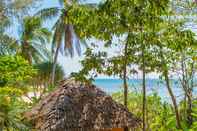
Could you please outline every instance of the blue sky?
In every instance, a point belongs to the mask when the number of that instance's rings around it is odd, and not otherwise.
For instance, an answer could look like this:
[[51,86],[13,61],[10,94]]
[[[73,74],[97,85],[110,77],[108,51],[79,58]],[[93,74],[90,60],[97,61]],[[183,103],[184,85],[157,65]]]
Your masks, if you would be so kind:
[[[78,56],[76,55],[72,58],[63,56],[60,54],[58,58],[58,62],[63,68],[67,77],[71,72],[78,72],[81,68],[81,66],[80,61],[84,58],[83,54],[82,56]],[[31,10],[29,13],[31,15],[35,13],[41,9],[51,7],[55,7],[60,6],[58,2],[58,0],[43,0],[34,6],[36,7],[32,9]],[[100,41],[94,39],[88,40],[89,43],[93,42],[100,46],[99,47],[98,50],[104,50],[108,52],[110,56],[117,54],[119,54],[120,50],[120,48],[118,47],[114,47],[110,48],[110,50],[103,47],[103,43],[104,42]],[[18,36],[20,29],[20,24],[17,22],[15,22],[12,29],[11,27],[8,31],[9,35],[11,35],[17,38],[20,36]],[[56,20],[54,20],[46,22],[44,26],[50,29],[55,21]],[[102,1],[103,0],[84,0],[84,2],[91,3],[98,3]],[[149,78],[154,78],[158,77],[158,74],[154,73],[150,73],[152,74],[149,74]],[[140,75],[135,75],[134,78],[141,78],[141,73],[138,74]],[[99,78],[110,78],[104,75],[100,75]],[[115,40],[116,43],[118,43],[118,40]],[[82,50],[85,51],[85,50],[86,49]],[[109,77],[112,78],[114,77]]]
[[[78,72],[81,68],[81,65],[79,61],[83,59],[83,56],[79,56],[75,55],[73,58],[63,56],[60,54],[58,59],[59,59],[58,61],[62,66],[63,67],[67,77],[70,73],[74,72]],[[45,0],[41,3],[40,4],[40,9],[43,8],[56,6],[60,5],[58,4],[58,0]],[[87,0],[84,2],[93,3],[97,3],[102,0]],[[46,26],[51,26],[51,22],[50,21],[47,25],[46,23]]]
[[[79,61],[83,59],[83,56],[77,56],[77,55],[72,58],[59,55],[58,61],[62,66],[63,67],[67,77],[71,72],[76,72],[80,70],[81,68],[80,62]],[[31,9],[31,11],[27,14],[31,15],[35,13],[41,9],[51,7],[55,7],[60,6],[58,2],[58,0],[42,0],[41,2],[37,3],[33,9]],[[8,34],[14,37],[19,38],[20,30],[20,24],[16,21],[15,20],[12,27],[8,29]],[[54,20],[46,22],[44,26],[50,29],[55,21],[56,20]],[[83,2],[93,3],[97,3],[102,0],[86,0]]]
[[[83,59],[84,57],[83,55],[79,57],[77,55],[72,58],[59,55],[58,60],[58,64],[59,62],[62,66],[67,76],[72,72],[77,72],[81,69],[81,65],[79,61]],[[45,8],[51,7],[55,7],[60,6],[58,2],[58,0],[41,0],[43,1],[36,5],[35,4],[35,8],[30,11],[30,14],[33,14],[39,10]],[[107,50],[107,53],[108,51],[110,55],[118,54],[116,53],[120,51],[120,50],[121,49],[113,47],[115,48],[106,49],[102,46],[103,44],[103,42],[92,39],[93,40],[89,40],[89,42],[93,42],[97,44],[98,45],[100,45],[99,50]],[[18,30],[20,26],[19,25],[16,21],[14,24],[14,28],[10,28],[8,31],[9,34],[17,38],[18,38]],[[44,26],[48,27],[46,28],[51,28],[51,27],[55,21],[56,20],[54,20],[47,22]],[[103,0],[84,0],[85,2],[90,3],[97,3]],[[150,78],[157,78],[158,76],[158,74],[154,73],[152,73],[147,76]],[[135,78],[141,78],[141,73],[138,74],[140,75],[136,75]],[[102,75],[98,76],[101,78],[107,78],[106,76]],[[116,39],[115,42],[118,42]],[[193,27],[189,27],[190,29]]]

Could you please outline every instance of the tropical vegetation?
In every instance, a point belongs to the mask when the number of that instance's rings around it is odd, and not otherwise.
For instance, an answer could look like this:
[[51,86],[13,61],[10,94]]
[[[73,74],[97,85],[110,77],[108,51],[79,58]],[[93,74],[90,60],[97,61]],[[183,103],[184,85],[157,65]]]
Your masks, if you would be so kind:
[[[38,9],[37,4],[42,4],[43,0],[15,0],[11,1],[1,0],[0,3],[0,131],[21,131],[32,130],[30,123],[24,119],[24,112],[38,102],[42,98],[54,89],[58,83],[66,77],[73,77],[88,84],[93,83],[96,78],[103,75],[109,77],[114,77],[122,80],[122,91],[112,94],[113,99],[121,103],[142,120],[142,126],[137,130],[150,131],[197,131],[197,81],[196,77],[197,73],[197,43],[195,27],[196,25],[196,17],[197,1],[189,0],[105,0],[98,1],[96,4],[91,4],[86,1],[72,0],[57,0],[60,4],[47,8]],[[152,73],[156,73],[168,92],[169,97],[168,101],[162,100],[162,96],[156,93],[148,94],[147,80]],[[80,71],[69,74],[65,74],[63,65],[59,63],[60,53],[64,56],[73,58],[76,53],[79,55],[83,54],[84,58],[80,61],[81,65]],[[133,86],[129,85],[129,80],[138,75],[140,75],[141,84],[138,91],[131,90]],[[180,83],[179,87],[183,92],[181,101],[178,99],[173,89],[172,83],[175,78]],[[15,30],[16,34],[10,33],[9,29]],[[45,23],[54,23],[51,28],[47,27],[50,25]],[[16,24],[20,25],[17,27],[13,26]],[[119,51],[112,51],[115,49]]]

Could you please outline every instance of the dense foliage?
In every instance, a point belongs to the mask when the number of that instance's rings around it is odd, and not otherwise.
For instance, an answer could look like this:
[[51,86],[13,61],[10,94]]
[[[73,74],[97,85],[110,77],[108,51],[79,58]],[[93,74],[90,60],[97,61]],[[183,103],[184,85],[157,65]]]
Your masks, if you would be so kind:
[[0,56],[0,129],[1,131],[8,130],[25,130],[28,128],[25,123],[25,122],[22,121],[23,117],[22,114],[25,110],[26,105],[25,101],[20,97],[27,91],[28,91],[28,87],[27,82],[36,74],[36,70],[30,65],[29,65],[27,61],[20,56]]
[[0,85],[3,86],[11,86],[20,87],[21,83],[23,83],[29,79],[35,74],[36,70],[30,65],[29,65],[27,61],[25,60],[20,56],[0,56]]
[[[192,29],[196,22],[196,12],[197,2],[192,0],[187,1],[173,0],[104,0],[97,4],[91,4],[78,0],[58,0],[60,5],[42,9],[32,15],[31,11],[37,7],[33,8],[35,3],[42,0],[15,0],[11,1],[1,0],[0,3],[0,131],[12,131],[31,130],[27,123],[23,120],[23,112],[29,107],[35,104],[49,92],[53,90],[55,85],[64,78],[65,74],[62,68],[58,63],[58,57],[59,53],[72,57],[76,53],[81,54],[81,44],[85,44],[87,48],[84,54],[84,58],[81,62],[82,68],[79,72],[70,74],[78,80],[90,83],[100,75],[103,75],[111,77],[115,76],[123,80],[123,92],[112,94],[114,99],[128,107],[130,111],[142,119],[142,126],[138,129],[145,131],[151,130],[172,131],[182,130],[189,131],[193,131],[197,130],[197,118],[196,75],[197,67],[196,63],[197,57],[197,47],[196,32]],[[157,73],[163,81],[170,97],[170,102],[162,101],[161,97],[157,94],[147,95],[147,79],[150,73]],[[129,92],[128,80],[137,75],[141,76],[141,92]],[[180,81],[180,87],[184,93],[181,95],[185,98],[178,102],[170,80],[172,77]],[[9,28],[16,30],[20,30],[17,38],[7,32]],[[96,41],[101,41],[104,45],[100,45],[96,43],[86,44],[89,39]],[[43,26],[47,23],[54,23],[52,29]],[[13,26],[13,22],[20,24],[19,29]],[[113,52],[114,49],[118,49],[118,51]],[[100,46],[103,46],[101,50]]]
[[[148,103],[147,112],[147,121],[148,125],[147,130],[151,130],[158,131],[156,130],[163,131],[167,131],[170,129],[171,131],[175,131],[177,130],[175,124],[176,126],[176,119],[173,113],[172,107],[171,104],[168,103],[164,101],[162,101],[161,97],[156,93],[151,94],[153,95],[148,95],[147,98],[147,105]],[[135,114],[140,117],[142,117],[141,109],[142,107],[142,102],[141,100],[143,96],[142,95],[142,94],[135,92],[130,92],[128,95],[128,106],[129,110]],[[112,95],[115,100],[123,104],[124,102],[123,98],[123,94],[121,92],[117,92]],[[184,122],[182,124],[184,129],[182,130],[194,131],[197,129],[196,122],[188,129]],[[196,115],[197,113],[195,110],[196,110],[196,107],[195,106],[193,115],[195,120],[197,119]],[[180,105],[179,110],[184,110],[183,108],[185,107],[181,106]],[[196,103],[196,101],[192,101],[195,103]],[[184,116],[183,114],[182,117]]]

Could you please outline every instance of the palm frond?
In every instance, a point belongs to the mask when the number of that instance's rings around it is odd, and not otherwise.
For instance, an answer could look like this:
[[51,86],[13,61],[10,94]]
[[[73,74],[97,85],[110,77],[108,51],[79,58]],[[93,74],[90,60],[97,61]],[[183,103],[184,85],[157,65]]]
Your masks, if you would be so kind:
[[45,44],[43,44],[39,42],[34,42],[34,44],[32,44],[34,48],[35,50],[36,48],[36,53],[42,54],[42,56],[41,57],[45,59],[49,59],[51,55]]
[[59,27],[61,27],[61,23],[62,23],[61,19],[58,19],[52,28],[52,30],[54,30],[52,41],[52,47],[51,45],[52,53],[53,55],[55,51],[54,52],[56,45],[60,44],[61,39],[60,41],[60,35],[59,31],[63,31],[58,29],[63,29]]
[[65,44],[65,48],[69,48],[68,49],[72,47],[72,37],[73,35],[72,34],[71,25],[65,25],[65,42],[64,40]]
[[55,23],[52,27],[52,30],[54,30],[58,27],[61,22],[62,19],[61,18],[60,20],[61,16]]
[[[44,62],[34,65],[35,69],[39,70],[38,71],[38,76],[42,76],[41,77],[37,77],[34,79],[40,79],[42,82],[47,83],[49,82],[51,78],[48,76],[51,76],[51,69],[53,65],[53,62],[49,61],[45,61],[47,62]],[[56,68],[56,72],[55,70],[56,74],[55,79],[57,81],[62,80],[64,76],[64,72],[62,67],[57,63]],[[36,80],[35,82],[37,82]]]
[[[44,41],[42,40],[42,42],[44,42],[43,45],[44,43],[49,43],[50,42],[50,38],[51,38],[51,32],[47,29],[46,28],[40,28],[34,31],[34,36],[37,37],[38,39],[44,39]],[[44,41],[45,41],[45,42]]]
[[[45,60],[45,58],[42,52],[35,47],[35,44],[34,46],[30,46],[30,49],[29,49],[32,55],[32,59],[34,63],[39,63]],[[41,48],[40,47],[40,49],[41,49]]]
[[4,34],[0,33],[0,55],[11,54],[15,54],[19,48],[19,46],[17,40],[11,37],[6,34]]
[[44,45],[48,44],[47,40],[42,36],[36,35],[38,36],[34,36],[32,40],[31,40],[27,42],[32,43],[34,44],[36,42],[40,43],[40,45]]
[[50,30],[49,32],[47,28],[42,28],[42,23],[39,17],[26,17],[24,20],[22,36],[21,37],[22,55],[31,63],[32,59],[35,62],[43,60],[43,59],[48,57],[45,52],[46,47],[46,44],[50,42],[50,37],[51,35]]
[[59,3],[62,7],[64,4],[65,0],[58,0]]
[[64,34],[64,27],[63,29],[64,24],[63,20],[58,20],[58,22],[55,28],[55,29],[52,42],[52,52],[54,52],[55,47],[60,46],[62,42],[62,34]]
[[76,42],[75,47],[78,55],[81,55],[81,43],[78,36],[75,34],[75,44]]
[[65,43],[64,47],[65,51],[69,51],[65,53],[69,54],[72,58],[74,54],[73,43],[73,26],[71,25],[65,25],[65,39],[64,43]]
[[9,18],[8,17],[3,15],[1,17],[1,11],[0,13],[0,31],[5,31],[5,29],[9,28],[11,26],[11,22]]
[[37,63],[35,64],[40,63],[44,61],[44,59],[40,57],[43,55],[37,54],[33,54],[33,59],[34,57],[33,62],[33,63]]
[[58,17],[61,9],[58,8],[60,7],[51,7],[53,8],[49,8],[43,9],[37,12],[34,16],[41,18],[42,21],[50,20],[56,17]]
[[40,19],[37,17],[25,17],[23,21],[22,31],[21,35],[22,39],[29,38],[29,39],[32,38],[34,31],[39,29],[40,27],[41,29],[42,24]]

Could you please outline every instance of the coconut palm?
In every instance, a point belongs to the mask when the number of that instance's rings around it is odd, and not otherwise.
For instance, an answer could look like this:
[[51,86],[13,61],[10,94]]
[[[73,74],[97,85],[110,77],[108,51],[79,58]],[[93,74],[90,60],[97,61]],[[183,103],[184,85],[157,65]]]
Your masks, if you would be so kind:
[[5,35],[5,31],[10,25],[10,20],[8,16],[7,11],[9,9],[5,8],[7,7],[4,0],[3,0],[1,1],[0,2],[0,55],[3,55],[8,54],[12,52],[14,52],[12,51],[14,50],[9,47],[11,46],[13,42],[13,38],[12,38],[6,34]]
[[17,20],[12,18],[19,18],[21,17],[22,19],[22,15],[27,14],[28,12],[28,10],[31,6],[32,8],[33,2],[35,5],[35,3],[40,0],[0,0],[0,30],[4,29],[6,27],[10,26],[10,25],[15,23],[16,21]]
[[0,56],[3,55],[7,55],[16,54],[16,53],[19,48],[18,44],[17,43],[16,39],[13,38],[2,32],[0,32]]
[[45,59],[49,54],[47,50],[46,44],[50,42],[50,37],[51,33],[49,32],[47,28],[43,28],[42,26],[42,22],[41,22],[40,18],[36,17],[25,17],[23,21],[22,28],[21,36],[20,37],[19,43],[21,46],[21,54],[31,65],[33,61],[35,63],[36,63],[40,62]]
[[[31,98],[33,97],[29,97],[27,93],[26,96],[26,97],[30,99],[31,101],[34,100],[40,99],[46,92],[52,90],[50,89],[54,89],[53,87],[55,86],[50,86],[51,79],[50,75],[51,77],[52,69],[51,71],[53,64],[53,62],[49,61],[44,61],[46,62],[39,63],[34,65],[34,69],[36,69],[37,73],[33,78],[33,79],[29,81],[32,84],[34,97],[32,98],[36,98],[37,99],[33,99]],[[59,81],[63,79],[64,77],[64,72],[62,67],[58,64],[57,63],[56,70],[55,81]]]
[[[51,71],[52,71],[51,69],[53,65],[53,62],[49,61],[45,61],[47,62],[38,63],[40,64],[35,64],[34,67],[37,71],[37,74],[34,79],[36,79],[33,81],[37,82],[35,84],[39,86],[47,86],[45,87],[49,86],[50,82]],[[62,67],[60,66],[62,65],[57,64],[56,69],[55,81],[59,81],[63,79],[64,77],[64,72]]]
[[18,49],[19,49],[19,45],[15,43],[17,43],[16,39],[10,35],[5,33],[7,28],[14,24],[16,21],[20,19],[13,19],[15,18],[19,18],[18,16],[20,15],[28,12],[27,10],[30,6],[38,0],[31,1],[33,0],[14,0],[10,1],[6,0],[0,0],[0,55],[11,54],[15,54]]
[[57,20],[52,29],[53,29],[54,33],[53,34],[52,46],[53,58],[53,65],[52,70],[51,81],[52,85],[54,84],[55,74],[55,70],[59,52],[60,52],[64,55],[70,55],[71,57],[73,56],[75,51],[80,55],[81,50],[80,43],[78,36],[75,32],[74,27],[73,25],[68,23],[67,20],[68,22],[69,17],[67,13],[67,10],[69,6],[68,1],[59,0],[61,5],[63,6],[62,8],[58,7],[47,8],[42,10],[37,13],[37,17],[38,16],[44,20],[46,20],[57,17]]

